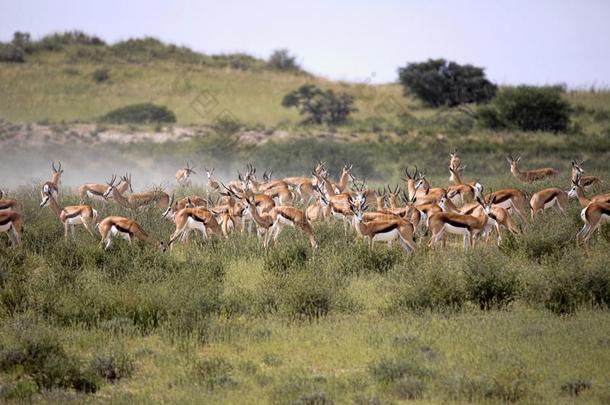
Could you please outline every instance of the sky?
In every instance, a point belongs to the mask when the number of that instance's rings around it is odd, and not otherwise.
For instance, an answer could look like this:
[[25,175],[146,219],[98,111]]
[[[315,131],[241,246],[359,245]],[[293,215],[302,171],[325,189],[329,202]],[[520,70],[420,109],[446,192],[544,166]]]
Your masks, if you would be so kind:
[[438,57],[484,67],[489,78],[498,84],[549,84],[564,83],[573,88],[610,85],[610,1],[602,0],[469,0],[443,1],[439,0],[371,1],[352,0],[302,1],[272,0],[268,1],[110,0],[77,1],[73,0],[0,0],[0,41],[10,40],[14,31],[27,31],[36,39],[51,32],[78,29],[98,36],[111,43],[131,37],[151,36],[207,53],[245,52],[266,59],[274,49],[288,48],[307,71],[331,79],[358,82],[384,83],[397,80],[397,68],[410,63]]

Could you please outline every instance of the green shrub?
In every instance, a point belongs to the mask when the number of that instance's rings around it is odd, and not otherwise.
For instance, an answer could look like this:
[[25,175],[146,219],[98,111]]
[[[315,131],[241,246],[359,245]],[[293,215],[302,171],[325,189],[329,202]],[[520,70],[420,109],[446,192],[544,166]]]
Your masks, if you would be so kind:
[[[390,309],[394,311],[409,310],[421,311],[428,310],[438,311],[459,310],[467,300],[467,296],[464,286],[464,275],[458,270],[461,266],[461,259],[452,260],[451,258],[439,255],[431,256],[427,258],[421,253],[411,263],[407,263],[405,267],[399,265],[395,270],[398,274],[395,284],[395,291]],[[415,261],[422,258],[421,262]]]
[[95,392],[98,388],[98,383],[95,376],[85,370],[81,370],[80,363],[78,359],[67,354],[57,337],[48,329],[44,326],[26,319],[20,318],[11,327],[11,333],[15,339],[13,345],[0,351],[0,372],[16,372],[28,376],[35,382],[39,389],[70,388],[84,392]]
[[6,44],[0,43],[0,62],[6,62],[21,63],[25,62],[25,54],[22,48],[19,47],[12,44]]
[[483,69],[470,65],[460,65],[454,62],[449,62],[444,59],[431,59],[421,63],[411,63],[404,67],[398,69],[400,83],[403,85],[405,94],[412,93],[430,106],[437,107],[444,105],[455,106],[462,104],[487,102],[494,97],[497,87],[487,79]]
[[561,389],[562,394],[571,396],[575,397],[579,395],[583,391],[591,389],[592,385],[590,380],[577,379],[575,380],[571,380],[564,383],[560,386],[560,391]]
[[422,398],[426,387],[425,382],[420,378],[412,376],[407,376],[395,382],[393,389],[394,394],[400,399],[407,400],[414,400]]
[[94,81],[98,83],[102,83],[107,81],[110,77],[110,69],[106,68],[102,68],[94,71],[92,76]]
[[274,51],[269,58],[267,63],[269,67],[276,70],[285,71],[299,71],[300,67],[296,61],[296,57],[291,55],[288,49],[279,49]]
[[229,115],[222,115],[217,117],[211,125],[211,127],[217,134],[225,136],[229,136],[235,134],[242,129],[243,125],[239,120]]
[[149,103],[143,103],[141,104],[136,104],[116,109],[107,113],[99,119],[101,122],[118,124],[125,124],[129,123],[136,124],[163,123],[176,123],[176,115],[165,106],[159,106]]
[[297,108],[300,114],[305,116],[302,124],[320,124],[337,125],[345,123],[351,113],[357,111],[354,105],[354,97],[346,93],[335,93],[332,89],[323,90],[314,85],[309,84],[305,84],[297,89],[285,95],[282,101],[282,106],[289,108],[293,107]]
[[465,275],[465,289],[468,299],[479,305],[480,309],[487,310],[494,308],[503,308],[512,302],[516,297],[519,291],[518,277],[515,271],[509,268],[508,260],[496,251],[485,250],[481,251],[472,252],[467,255],[464,269]]
[[517,86],[517,87],[503,88],[490,104],[479,108],[477,118],[482,126],[493,129],[512,128],[528,131],[540,131],[561,132],[566,131],[570,123],[570,108],[569,103],[562,99],[560,90],[556,87]]
[[106,356],[96,356],[91,360],[90,369],[99,377],[111,382],[115,382],[121,379],[129,377],[132,375],[135,368],[135,364],[132,358],[125,353],[121,352],[120,353],[116,353]]
[[369,364],[368,369],[369,374],[378,382],[384,384],[389,384],[404,378],[415,378],[419,379],[430,376],[430,371],[422,367],[411,359],[406,358],[390,359],[385,358]]

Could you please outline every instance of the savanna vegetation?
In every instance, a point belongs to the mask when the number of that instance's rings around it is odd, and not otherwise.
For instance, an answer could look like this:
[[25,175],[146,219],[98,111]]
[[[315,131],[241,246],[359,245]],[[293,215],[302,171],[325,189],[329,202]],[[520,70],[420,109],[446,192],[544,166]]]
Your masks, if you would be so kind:
[[[426,247],[429,235],[417,234],[417,251],[409,256],[399,247],[380,244],[373,250],[351,229],[345,235],[342,223],[313,224],[319,248],[314,252],[299,230],[284,230],[277,244],[265,252],[254,234],[232,234],[228,239],[192,240],[164,253],[147,245],[117,241],[108,252],[98,248],[99,239],[78,228],[76,237],[64,241],[62,226],[48,208],[40,208],[40,182],[6,188],[2,178],[0,189],[23,204],[25,223],[22,246],[14,250],[0,234],[0,401],[60,403],[75,402],[277,403],[281,404],[380,403],[608,403],[610,399],[610,286],[609,229],[607,224],[591,241],[587,252],[576,246],[574,237],[582,225],[579,204],[572,199],[566,216],[547,211],[534,221],[517,221],[522,235],[505,235],[501,246],[481,243],[465,254],[460,239],[449,237],[446,249],[431,250]],[[60,204],[78,204],[77,180],[104,182],[116,170],[133,170],[135,191],[160,186],[177,196],[207,194],[202,166],[217,167],[221,180],[230,178],[249,161],[277,176],[310,174],[314,162],[325,159],[334,178],[344,164],[354,163],[354,174],[372,187],[402,184],[406,165],[416,165],[426,171],[433,186],[448,185],[448,152],[457,148],[466,167],[464,180],[478,179],[488,190],[517,186],[529,196],[543,187],[570,188],[570,159],[584,159],[587,172],[605,180],[595,191],[608,191],[610,147],[610,92],[544,90],[543,98],[570,115],[563,128],[516,126],[531,99],[528,90],[498,88],[496,98],[484,106],[431,107],[398,84],[375,86],[331,82],[301,73],[294,56],[280,49],[268,62],[245,55],[209,56],[147,38],[106,44],[102,39],[80,33],[55,34],[35,41],[22,32],[0,50],[0,55],[22,55],[23,63],[0,63],[0,117],[9,121],[46,124],[67,137],[66,144],[2,145],[1,172],[27,176],[25,167],[47,167],[51,159],[62,160],[65,172]],[[148,115],[153,111],[176,120],[175,125],[201,126],[201,135],[181,142],[89,144],[70,140],[70,125],[76,121],[94,123],[95,131],[151,129],[159,124]],[[282,98],[304,85],[353,97],[354,110],[338,126],[327,122],[304,126],[298,109],[282,107]],[[152,237],[166,242],[175,227],[156,209],[130,211],[111,204],[97,207],[100,219],[110,214],[134,217]],[[527,168],[550,166],[560,170],[557,178],[524,185],[510,175],[505,156],[522,154]],[[124,125],[100,122],[111,111],[152,101],[155,105],[126,113],[144,117],[144,123]],[[186,159],[197,166],[192,188],[174,188],[173,173]],[[284,131],[289,135],[259,144],[239,141],[241,132],[252,131]],[[492,128],[477,115],[488,107],[501,124]],[[470,66],[464,80],[470,83],[482,72]],[[526,107],[504,109],[518,98]],[[9,135],[10,124],[0,129],[0,141]]]

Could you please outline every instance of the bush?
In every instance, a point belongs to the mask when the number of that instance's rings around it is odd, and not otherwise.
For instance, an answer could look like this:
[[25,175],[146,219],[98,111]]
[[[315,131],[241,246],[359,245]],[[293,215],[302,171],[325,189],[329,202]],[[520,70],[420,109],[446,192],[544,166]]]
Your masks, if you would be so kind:
[[102,69],[98,69],[94,71],[92,76],[94,81],[98,83],[100,83],[104,82],[108,80],[110,76],[109,74],[111,69],[103,68]]
[[22,63],[25,61],[24,57],[24,53],[23,49],[19,47],[12,44],[4,44],[0,43],[0,62],[5,62]]
[[479,305],[480,309],[487,310],[494,308],[503,308],[514,300],[518,293],[518,280],[516,272],[508,268],[508,263],[505,257],[496,252],[486,251],[476,251],[478,252],[468,254],[464,270],[465,274],[465,289],[468,299]]
[[571,380],[566,382],[561,385],[560,389],[563,394],[575,397],[579,395],[583,391],[591,389],[591,381],[587,380],[578,379],[576,380]]
[[235,118],[229,115],[221,115],[215,119],[211,126],[211,127],[218,135],[228,136],[236,134],[244,126],[241,122]]
[[136,104],[120,108],[109,112],[100,118],[101,123],[102,122],[118,124],[134,123],[138,124],[159,123],[176,123],[176,117],[174,113],[165,106],[159,106],[149,103],[143,103],[141,104]]
[[269,59],[267,63],[269,67],[276,70],[285,71],[299,71],[300,67],[296,61],[296,57],[291,55],[290,54],[288,49],[278,49],[273,52]]
[[560,89],[553,87],[520,86],[502,89],[494,100],[487,106],[480,107],[477,112],[477,119],[482,126],[492,129],[514,128],[526,131],[542,131],[561,132],[566,131],[570,123],[570,105],[562,99]]
[[96,356],[91,360],[90,368],[97,376],[111,382],[117,381],[123,378],[130,377],[133,373],[135,366],[133,360],[124,353],[120,353],[108,356]]
[[282,101],[283,107],[296,107],[301,115],[307,116],[302,123],[305,124],[319,124],[338,125],[344,123],[352,112],[357,111],[354,106],[354,98],[346,93],[340,93],[336,94],[333,90],[323,90],[314,85],[306,84],[293,91],[285,95]]
[[221,357],[212,357],[210,358],[202,359],[197,362],[194,367],[194,372],[199,379],[201,380],[208,390],[212,391],[219,388],[232,387],[238,383],[232,378],[233,365]]
[[460,65],[454,62],[449,62],[444,59],[431,59],[426,62],[409,64],[405,67],[398,70],[400,83],[403,85],[405,94],[411,92],[427,104],[433,107],[447,105],[451,107],[468,103],[482,103],[491,100],[495,95],[497,87],[486,78],[483,68],[476,67],[471,65]]

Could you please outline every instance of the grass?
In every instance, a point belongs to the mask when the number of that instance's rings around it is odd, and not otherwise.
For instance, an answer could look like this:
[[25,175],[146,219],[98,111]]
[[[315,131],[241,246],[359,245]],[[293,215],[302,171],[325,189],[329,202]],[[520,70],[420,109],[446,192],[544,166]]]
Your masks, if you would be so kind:
[[[11,193],[24,203],[27,221],[23,247],[12,251],[3,237],[0,241],[0,377],[3,399],[55,402],[102,400],[117,402],[195,402],[228,403],[258,402],[281,403],[369,403],[414,400],[429,403],[452,401],[479,402],[573,403],[575,396],[583,403],[604,403],[610,398],[608,305],[610,296],[607,250],[608,230],[593,241],[588,257],[571,242],[547,244],[548,234],[574,235],[580,225],[575,201],[567,218],[548,212],[534,224],[525,223],[526,236],[508,239],[504,247],[480,246],[470,254],[462,253],[459,240],[450,241],[447,251],[427,251],[423,237],[418,254],[407,256],[398,247],[369,249],[352,234],[343,240],[342,225],[315,225],[320,250],[313,255],[301,233],[287,230],[269,253],[264,254],[254,236],[233,235],[229,240],[194,241],[165,254],[144,246],[117,243],[111,252],[98,250],[97,241],[79,229],[79,238],[64,244],[60,225],[47,209],[38,209],[38,187],[26,186]],[[19,349],[14,336],[35,335],[39,345],[57,347],[62,356],[55,362],[38,365],[52,375],[65,369],[77,370],[96,384],[94,394],[62,386],[46,391],[30,368],[2,368],[2,358]],[[153,236],[165,239],[174,228],[154,210],[132,214],[112,206],[98,209],[102,217],[110,213],[133,215]],[[61,198],[65,204],[76,202],[78,197],[68,192]]]

